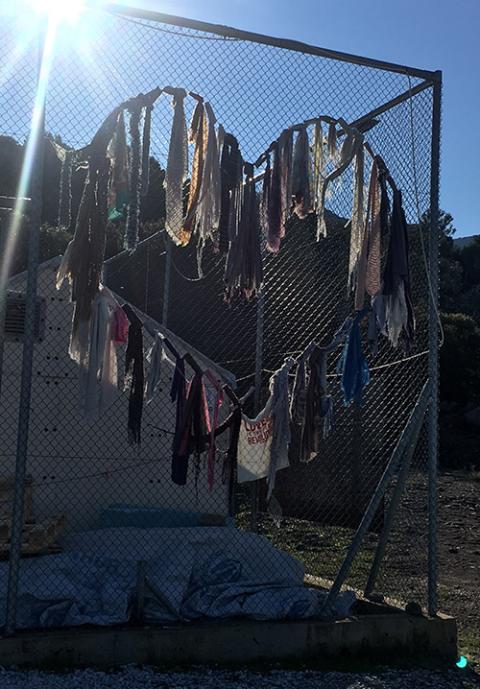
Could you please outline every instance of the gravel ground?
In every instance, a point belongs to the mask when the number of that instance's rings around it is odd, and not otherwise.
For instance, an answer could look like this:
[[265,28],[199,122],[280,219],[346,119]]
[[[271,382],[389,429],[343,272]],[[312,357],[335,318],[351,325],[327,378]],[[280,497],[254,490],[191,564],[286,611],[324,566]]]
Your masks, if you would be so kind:
[[52,674],[29,671],[0,670],[0,689],[187,689],[283,689],[461,689],[475,689],[480,686],[480,678],[468,671],[454,670],[446,671],[385,669],[374,673],[360,674],[333,672],[323,672],[311,670],[299,671],[274,670],[266,672],[210,670],[200,669],[187,672],[160,672],[152,668],[124,667],[119,672],[107,673],[91,670],[76,671],[68,674]]

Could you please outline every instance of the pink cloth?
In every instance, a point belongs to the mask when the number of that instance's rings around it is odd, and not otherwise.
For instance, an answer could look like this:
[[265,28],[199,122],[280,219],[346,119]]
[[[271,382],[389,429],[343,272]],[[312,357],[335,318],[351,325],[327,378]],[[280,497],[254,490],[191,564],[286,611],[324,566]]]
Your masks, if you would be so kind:
[[129,325],[129,321],[122,307],[118,306],[115,310],[113,315],[112,330],[112,340],[117,344],[122,344],[127,342],[128,338]]

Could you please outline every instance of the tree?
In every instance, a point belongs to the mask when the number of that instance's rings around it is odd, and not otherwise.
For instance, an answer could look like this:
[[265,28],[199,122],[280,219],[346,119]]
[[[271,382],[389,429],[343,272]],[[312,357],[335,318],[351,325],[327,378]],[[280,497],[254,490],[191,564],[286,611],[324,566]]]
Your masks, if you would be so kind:
[[480,328],[473,318],[461,313],[443,314],[442,320],[445,334],[445,341],[440,353],[441,377],[441,396],[444,401],[455,402],[460,405],[473,404],[480,404]]

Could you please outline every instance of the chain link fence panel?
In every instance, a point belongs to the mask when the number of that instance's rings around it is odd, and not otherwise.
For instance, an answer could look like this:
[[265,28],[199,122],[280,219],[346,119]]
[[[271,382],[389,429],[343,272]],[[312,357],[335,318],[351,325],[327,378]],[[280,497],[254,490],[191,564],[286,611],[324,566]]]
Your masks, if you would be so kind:
[[[83,42],[59,34],[49,80],[46,114],[47,135],[76,150],[87,145],[107,114],[128,97],[170,84],[200,94],[211,103],[218,121],[238,138],[244,159],[253,161],[289,125],[324,113],[352,123],[411,90],[414,94],[370,118],[365,138],[384,159],[402,193],[409,229],[412,287],[417,323],[415,349],[408,353],[382,340],[376,357],[368,356],[371,378],[361,406],[344,407],[337,367],[340,349],[329,356],[328,366],[329,391],[334,400],[334,429],[311,464],[299,463],[299,433],[293,432],[289,468],[277,473],[276,510],[268,509],[264,480],[252,487],[232,486],[225,469],[229,432],[219,437],[214,489],[208,489],[206,458],[190,463],[186,487],[171,482],[171,449],[176,409],[170,398],[173,369],[165,364],[158,395],[144,409],[141,446],[127,443],[128,392],[121,384],[114,402],[98,420],[87,422],[80,412],[78,366],[67,356],[73,306],[66,287],[56,291],[54,277],[60,261],[55,256],[39,264],[38,295],[43,321],[34,352],[24,554],[34,554],[36,542],[46,546],[39,557],[21,558],[20,593],[29,592],[33,581],[42,582],[38,597],[55,597],[73,552],[79,606],[68,610],[61,606],[34,624],[39,627],[96,619],[99,624],[113,624],[142,613],[138,611],[139,563],[148,560],[140,582],[151,620],[182,621],[192,609],[220,616],[221,595],[207,603],[194,597],[203,584],[212,586],[240,563],[251,586],[274,581],[321,583],[334,579],[428,375],[429,320],[428,231],[418,220],[430,207],[432,87],[416,92],[423,79],[412,70],[392,71],[281,47],[154,20],[92,11]],[[199,276],[196,246],[174,247],[163,230],[165,202],[163,186],[173,113],[169,98],[161,96],[153,111],[149,194],[142,200],[140,243],[135,253],[121,251],[122,223],[109,227],[104,282],[121,300],[131,303],[148,327],[144,329],[144,352],[152,345],[151,329],[166,327],[180,353],[192,350],[200,363],[228,380],[235,377],[240,398],[254,385],[257,393],[245,403],[245,412],[253,417],[267,400],[269,379],[288,355],[299,355],[313,339],[326,344],[353,309],[347,281],[353,179],[351,168],[336,182],[327,200],[328,236],[317,242],[313,217],[290,222],[278,256],[263,251],[264,287],[258,300],[224,302],[224,257],[207,245],[203,258],[203,276]],[[375,591],[395,599],[426,602],[428,443],[423,429]],[[6,24],[1,28],[3,61],[15,59],[15,77],[2,71],[0,148],[21,146],[27,136],[35,91],[36,63],[30,51],[16,59],[13,29]],[[2,421],[1,477],[5,484],[4,560],[8,558],[8,507],[14,479],[22,336],[6,337],[3,356],[0,417]],[[394,485],[383,500],[345,584],[363,590]],[[61,166],[52,149],[46,146],[43,223],[56,227]],[[9,300],[25,294],[26,276],[22,272],[8,280]],[[77,211],[85,173],[78,169],[72,181],[72,218]],[[1,195],[15,196],[18,170],[2,176]],[[269,600],[260,593],[252,609],[268,612]],[[55,233],[59,248],[74,225]],[[118,370],[123,371],[125,347],[117,348]],[[195,102],[185,100],[188,122]],[[26,620],[20,597],[18,625]],[[11,220],[4,216],[1,229],[6,233]],[[216,392],[207,386],[210,405]]]

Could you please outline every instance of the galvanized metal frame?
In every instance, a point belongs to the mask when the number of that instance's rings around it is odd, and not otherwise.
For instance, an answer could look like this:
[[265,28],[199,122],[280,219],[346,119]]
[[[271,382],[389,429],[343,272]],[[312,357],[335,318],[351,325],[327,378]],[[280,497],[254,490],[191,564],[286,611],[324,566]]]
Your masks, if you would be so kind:
[[[414,426],[423,411],[423,402],[429,397],[428,437],[429,441],[429,486],[428,497],[429,519],[428,612],[434,616],[437,611],[437,519],[438,385],[438,294],[439,281],[438,264],[439,165],[440,155],[441,72],[433,72],[321,48],[293,40],[276,38],[233,28],[115,4],[110,4],[106,11],[126,18],[166,24],[218,35],[225,38],[259,43],[389,72],[403,74],[424,80],[409,90],[360,117],[353,124],[359,127],[404,101],[429,88],[433,89],[430,194],[429,277],[430,286],[429,329],[429,378],[422,391],[419,404],[412,413],[411,420]],[[23,347],[23,365],[19,414],[12,541],[9,570],[7,617],[6,632],[12,634],[16,626],[16,602],[20,561],[24,494],[28,449],[28,434],[34,337],[35,306],[41,209],[41,189],[43,173],[43,138],[36,150],[32,183],[32,218],[29,250],[25,332]],[[353,560],[386,487],[400,460],[409,436],[408,423],[392,457],[364,515],[359,528],[328,597],[327,606],[331,604],[340,590]],[[255,368],[255,406],[258,407],[261,382],[263,336],[263,299],[258,305]],[[165,275],[163,302],[163,324],[167,325],[169,300],[171,251],[167,241],[167,269]],[[255,528],[255,508],[252,512],[252,527]],[[256,505],[257,495],[256,488],[252,499]],[[44,133],[44,111],[41,132]]]

